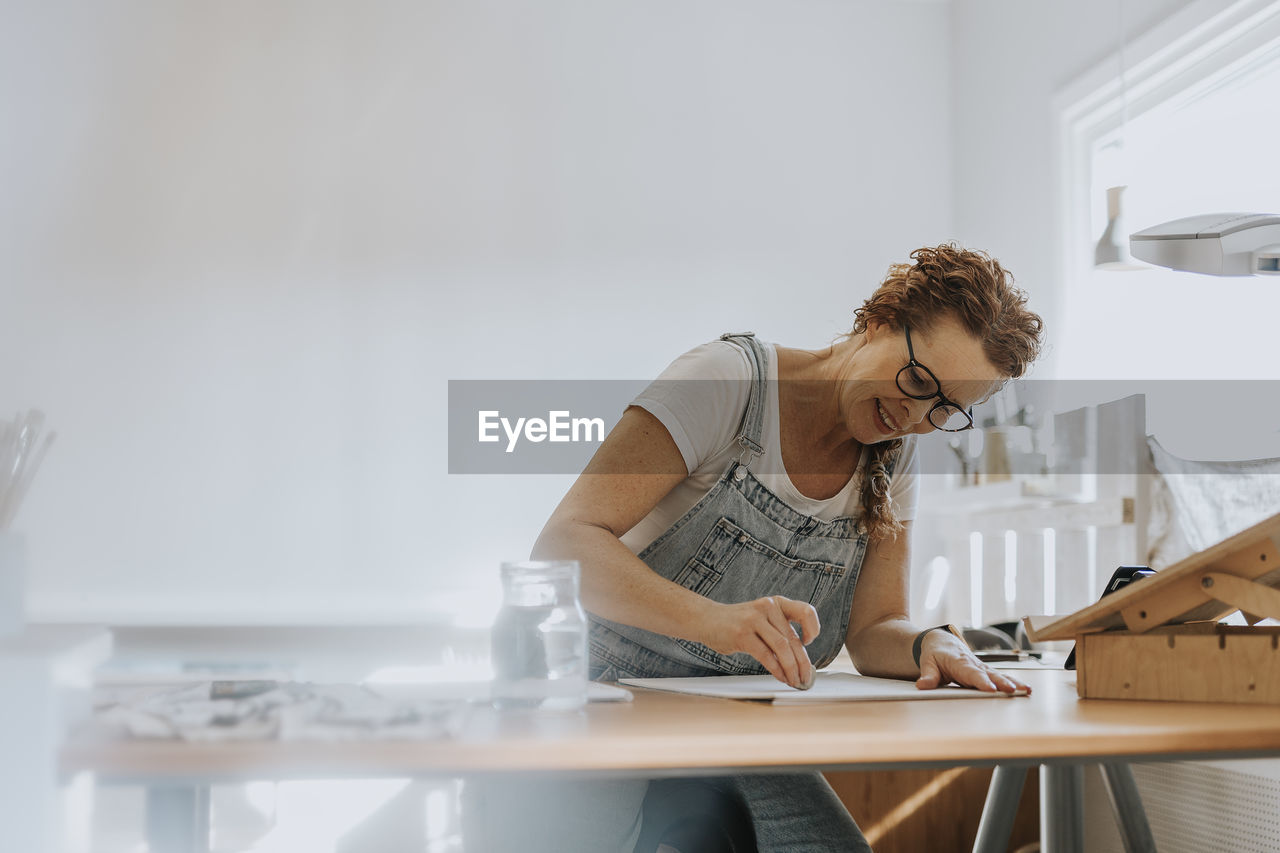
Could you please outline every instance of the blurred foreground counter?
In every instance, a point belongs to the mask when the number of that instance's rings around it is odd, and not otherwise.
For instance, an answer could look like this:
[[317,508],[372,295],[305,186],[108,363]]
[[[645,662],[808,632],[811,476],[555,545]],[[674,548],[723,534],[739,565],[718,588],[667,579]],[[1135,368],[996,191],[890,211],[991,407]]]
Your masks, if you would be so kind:
[[45,853],[61,849],[58,829],[58,751],[69,730],[89,717],[93,671],[112,655],[112,633],[103,627],[34,624],[0,639],[0,755],[5,756],[0,772],[0,823],[6,830],[5,849]]

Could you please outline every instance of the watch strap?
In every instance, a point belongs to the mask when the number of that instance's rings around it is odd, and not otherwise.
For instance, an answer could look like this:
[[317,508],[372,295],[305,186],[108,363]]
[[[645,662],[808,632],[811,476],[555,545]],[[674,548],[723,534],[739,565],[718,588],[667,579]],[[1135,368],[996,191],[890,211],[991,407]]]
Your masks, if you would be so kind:
[[913,641],[912,650],[912,654],[915,665],[919,669],[923,642],[926,635],[933,631],[941,630],[946,631],[957,637],[963,643],[964,639],[959,629],[953,624],[949,623],[928,628],[918,633]]

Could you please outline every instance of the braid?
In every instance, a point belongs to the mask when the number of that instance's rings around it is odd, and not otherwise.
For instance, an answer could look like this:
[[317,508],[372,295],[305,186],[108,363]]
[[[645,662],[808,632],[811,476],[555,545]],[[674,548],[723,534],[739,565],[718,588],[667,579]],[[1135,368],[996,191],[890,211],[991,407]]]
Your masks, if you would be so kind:
[[904,527],[894,513],[889,494],[890,486],[890,477],[887,466],[898,459],[904,442],[900,438],[890,441],[870,445],[868,462],[860,496],[866,530],[872,539],[895,538]]

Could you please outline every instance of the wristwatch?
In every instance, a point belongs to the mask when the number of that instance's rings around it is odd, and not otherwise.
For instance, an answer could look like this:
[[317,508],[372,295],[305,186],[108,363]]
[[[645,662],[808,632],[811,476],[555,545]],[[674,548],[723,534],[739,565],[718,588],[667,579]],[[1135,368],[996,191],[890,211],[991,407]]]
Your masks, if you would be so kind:
[[924,630],[917,634],[913,642],[912,649],[912,654],[915,664],[919,669],[923,641],[926,635],[933,631],[940,630],[946,631],[958,638],[961,642],[967,646],[962,633],[954,624],[947,624],[936,626]]

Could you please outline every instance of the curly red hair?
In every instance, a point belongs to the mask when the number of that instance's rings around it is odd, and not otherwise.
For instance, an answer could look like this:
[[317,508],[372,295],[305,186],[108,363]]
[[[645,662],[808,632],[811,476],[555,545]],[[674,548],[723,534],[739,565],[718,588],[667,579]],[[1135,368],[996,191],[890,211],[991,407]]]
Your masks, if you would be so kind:
[[1039,355],[1043,322],[1040,316],[1026,308],[1027,295],[1014,285],[1012,275],[995,259],[984,252],[960,248],[952,243],[930,248],[919,248],[910,254],[914,264],[895,264],[870,298],[855,313],[854,333],[862,333],[871,321],[883,322],[896,329],[906,325],[925,333],[940,319],[947,316],[958,321],[968,332],[981,340],[988,360],[1008,378],[1020,377]]

